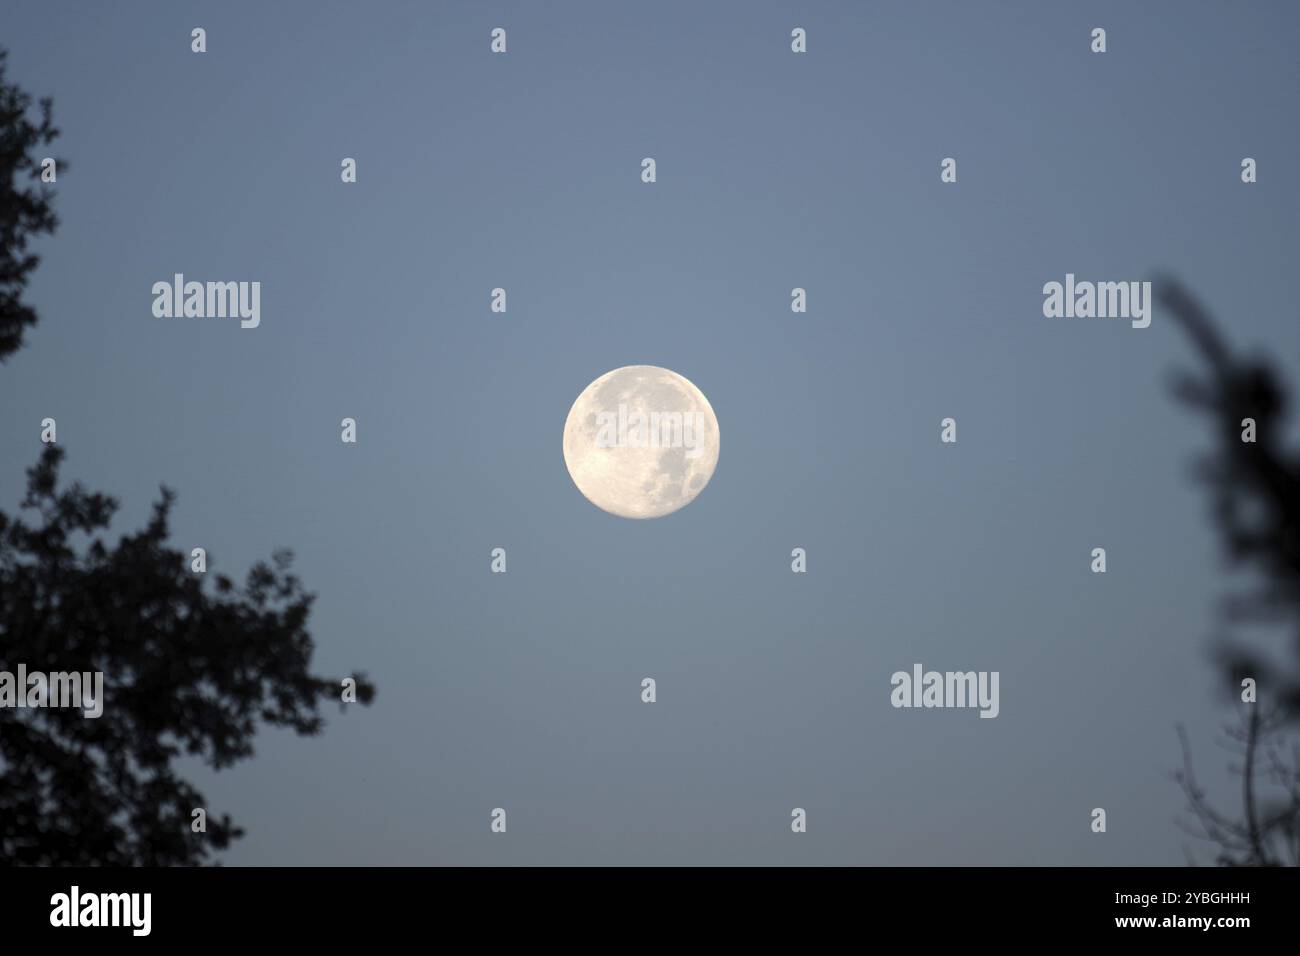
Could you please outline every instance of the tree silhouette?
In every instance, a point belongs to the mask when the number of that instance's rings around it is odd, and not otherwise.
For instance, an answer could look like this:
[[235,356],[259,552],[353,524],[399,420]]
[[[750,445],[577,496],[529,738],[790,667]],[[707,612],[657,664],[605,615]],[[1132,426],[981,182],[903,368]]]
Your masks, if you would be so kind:
[[[254,565],[241,586],[227,577],[192,572],[187,556],[167,546],[173,493],[164,487],[147,526],[110,544],[103,537],[118,506],[115,499],[58,481],[63,451],[50,444],[28,474],[27,494],[13,518],[0,511],[0,672],[102,672],[102,715],[91,719],[83,709],[0,706],[0,863],[45,865],[168,865],[204,863],[243,833],[228,816],[207,815],[206,832],[194,832],[192,813],[206,801],[171,765],[178,756],[197,757],[218,770],[253,754],[253,737],[260,724],[284,726],[308,736],[323,729],[319,706],[330,698],[342,704],[342,682],[310,673],[313,642],[306,626],[313,598],[289,571],[289,551]],[[16,350],[38,316],[21,298],[37,258],[27,252],[29,238],[56,228],[49,192],[21,182],[39,178],[39,160],[31,152],[55,138],[50,101],[41,101],[39,123],[28,120],[32,98],[4,78],[5,55],[0,51],[0,348],[0,358]],[[375,687],[357,674],[357,702],[370,703]],[[17,690],[38,704],[49,687],[38,683]]]
[[36,312],[20,300],[28,279],[39,262],[39,257],[28,251],[30,237],[53,233],[58,223],[52,207],[52,197],[48,188],[40,185],[40,160],[35,153],[36,147],[51,144],[60,132],[52,125],[52,102],[48,97],[39,102],[39,121],[33,122],[29,117],[33,101],[30,95],[6,81],[7,51],[0,50],[0,216],[0,362],[21,346],[24,330],[37,322]]
[[[1210,487],[1214,515],[1229,563],[1255,571],[1256,586],[1251,591],[1227,595],[1222,606],[1222,626],[1226,633],[1215,653],[1234,696],[1240,696],[1244,679],[1255,681],[1259,701],[1238,703],[1240,724],[1225,727],[1223,743],[1239,757],[1231,768],[1242,780],[1241,814],[1223,813],[1211,805],[1193,770],[1186,733],[1179,727],[1184,767],[1174,775],[1186,794],[1194,821],[1187,830],[1219,845],[1218,862],[1225,865],[1300,865],[1300,747],[1291,744],[1289,734],[1300,712],[1300,456],[1283,444],[1283,431],[1288,395],[1278,373],[1264,361],[1237,357],[1220,337],[1204,309],[1179,283],[1166,279],[1157,283],[1159,298],[1190,338],[1206,368],[1201,375],[1181,374],[1175,379],[1174,392],[1183,402],[1212,418],[1217,440],[1215,452],[1200,463],[1199,475]],[[1279,626],[1290,632],[1293,654],[1283,656],[1283,664],[1230,636],[1235,627],[1261,624]],[[1254,441],[1242,440],[1253,421]]]
[[1185,832],[1218,845],[1217,863],[1227,866],[1300,866],[1300,748],[1287,732],[1288,714],[1284,709],[1258,704],[1242,705],[1239,724],[1224,727],[1219,743],[1235,756],[1230,770],[1242,779],[1241,815],[1219,811],[1210,801],[1194,772],[1186,730],[1178,728],[1183,754],[1183,767],[1174,774],[1187,797],[1192,820],[1180,822]]

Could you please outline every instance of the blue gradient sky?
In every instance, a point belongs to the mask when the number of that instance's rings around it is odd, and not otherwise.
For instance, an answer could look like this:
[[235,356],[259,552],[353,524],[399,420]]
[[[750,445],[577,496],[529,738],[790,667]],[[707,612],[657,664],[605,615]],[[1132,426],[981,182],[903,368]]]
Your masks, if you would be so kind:
[[[249,833],[225,858],[228,863],[1183,864],[1175,721],[1205,744],[1202,776],[1229,794],[1224,758],[1207,743],[1225,713],[1204,651],[1223,572],[1203,493],[1187,475],[1209,432],[1168,397],[1167,374],[1191,354],[1163,313],[1143,332],[1121,322],[1043,319],[1041,286],[1052,279],[1138,279],[1164,268],[1186,279],[1243,347],[1266,352],[1300,381],[1295,295],[1300,7],[1284,3],[233,3],[92,5],[8,0],[0,14],[11,79],[56,102],[62,224],[30,289],[42,322],[0,372],[0,507],[14,507],[48,415],[69,455],[64,474],[121,497],[120,533],[143,521],[162,481],[179,491],[173,538],[232,574],[285,545],[312,591],[320,671],[368,670],[381,690],[374,707],[334,717],[320,739],[263,734],[256,759],[219,774],[194,770],[214,813],[231,812]],[[570,403],[601,372],[639,362],[674,368],[702,388],[719,417],[723,452],[711,486],[685,510],[655,522],[625,522],[588,505],[566,475],[559,440]],[[931,668],[1001,671],[1001,715],[891,709],[889,674],[919,661]],[[152,317],[150,286],[177,271],[193,279],[262,281],[262,325]],[[492,27],[509,29],[508,55],[488,53]],[[1239,183],[1241,157],[1259,160],[1259,184]],[[508,288],[509,313],[488,312],[491,287]],[[495,546],[509,549],[509,574],[487,573]],[[1109,833],[1089,833],[1091,807],[1108,808]],[[938,442],[942,417],[959,420],[958,445]],[[808,288],[809,313],[790,314],[791,287]],[[1109,53],[1088,52],[1091,27],[1108,29]],[[508,809],[508,835],[489,834],[489,811]],[[938,182],[942,157],[958,158],[959,183]],[[793,546],[809,550],[809,574],[789,573]],[[359,183],[339,183],[341,157],[358,159]],[[358,419],[359,445],[339,442],[342,417]],[[1108,548],[1109,573],[1088,573],[1094,546]],[[808,808],[809,833],[789,833],[793,806]],[[794,25],[809,30],[809,54],[789,52]],[[657,158],[659,183],[639,182],[641,157]],[[190,53],[191,27],[207,28],[209,53]],[[659,703],[639,702],[642,677],[657,678]]]

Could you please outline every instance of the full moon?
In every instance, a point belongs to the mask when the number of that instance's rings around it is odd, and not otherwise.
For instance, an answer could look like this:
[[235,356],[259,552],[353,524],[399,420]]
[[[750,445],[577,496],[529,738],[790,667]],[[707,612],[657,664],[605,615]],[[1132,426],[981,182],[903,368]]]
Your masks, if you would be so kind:
[[620,517],[639,519],[660,517],[679,510],[697,497],[712,477],[719,455],[719,428],[715,414],[704,394],[688,379],[668,369],[638,364],[615,369],[597,378],[579,395],[569,411],[564,430],[563,453],[567,470],[581,493],[595,506]]

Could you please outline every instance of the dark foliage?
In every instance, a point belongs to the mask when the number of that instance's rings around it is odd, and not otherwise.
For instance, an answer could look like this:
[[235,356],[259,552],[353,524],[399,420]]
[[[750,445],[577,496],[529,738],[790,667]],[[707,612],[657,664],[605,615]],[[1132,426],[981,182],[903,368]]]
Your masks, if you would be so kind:
[[33,98],[6,80],[7,51],[0,50],[0,362],[22,345],[24,331],[38,321],[34,310],[21,299],[29,276],[39,263],[39,257],[29,251],[30,238],[55,231],[57,220],[53,210],[51,190],[40,183],[41,158],[36,148],[51,144],[60,132],[52,125],[52,103],[48,98],[40,100],[37,119],[31,117]]
[[[0,670],[14,671],[20,661],[32,669],[104,673],[103,715],[94,720],[76,709],[0,709],[0,859],[13,863],[163,865],[197,862],[241,834],[228,818],[209,820],[207,834],[191,833],[191,811],[206,805],[200,793],[174,773],[170,763],[181,754],[199,757],[218,769],[253,754],[252,738],[259,723],[291,727],[302,735],[320,732],[319,702],[341,699],[341,681],[316,678],[309,669],[313,646],[306,625],[312,599],[288,570],[289,554],[282,552],[252,568],[242,586],[217,574],[214,587],[204,587],[210,577],[190,571],[187,556],[166,546],[172,494],[165,489],[146,527],[107,546],[98,533],[107,528],[117,503],[76,486],[60,490],[57,473],[62,454],[51,446],[29,473],[29,489],[22,506],[37,519],[30,524],[0,514]],[[357,700],[368,703],[374,689],[362,678]]]
[[[172,493],[164,488],[147,526],[110,544],[103,538],[118,504],[113,499],[58,480],[63,451],[51,445],[28,473],[27,494],[13,517],[0,511],[0,672],[102,672],[102,716],[90,719],[83,708],[0,708],[0,863],[50,865],[170,865],[203,863],[242,834],[228,816],[208,815],[206,833],[192,831],[192,811],[208,807],[202,795],[173,769],[176,758],[193,757],[219,769],[252,755],[255,731],[263,725],[287,727],[307,736],[322,730],[321,704],[331,699],[343,706],[341,680],[316,677],[309,671],[314,646],[306,624],[313,599],[290,572],[288,551],[255,565],[241,585],[224,576],[192,572],[188,556],[167,546]],[[41,102],[39,122],[28,120],[31,98],[4,80],[4,52],[0,51],[0,309],[0,359],[14,351],[38,316],[20,300],[38,259],[27,252],[29,238],[56,228],[48,193],[20,182],[38,173],[40,159],[32,151],[54,139],[49,100]],[[358,703],[372,700],[375,687],[356,674]]]

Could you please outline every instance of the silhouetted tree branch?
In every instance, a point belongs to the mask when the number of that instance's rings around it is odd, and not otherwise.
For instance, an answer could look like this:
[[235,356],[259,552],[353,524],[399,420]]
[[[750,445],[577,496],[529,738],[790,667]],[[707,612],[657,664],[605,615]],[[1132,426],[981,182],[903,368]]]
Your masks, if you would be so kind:
[[[253,755],[253,736],[260,725],[288,727],[305,736],[321,732],[320,704],[333,698],[343,708],[341,681],[311,674],[312,640],[306,626],[313,598],[289,571],[290,554],[283,550],[251,568],[241,586],[226,576],[191,571],[187,556],[168,546],[168,523],[174,496],[165,487],[145,527],[110,544],[102,536],[117,509],[117,501],[79,486],[60,487],[61,450],[50,444],[28,474],[27,491],[17,515],[0,514],[0,677],[28,672],[102,672],[102,715],[87,718],[87,708],[0,706],[0,864],[166,865],[203,863],[243,833],[229,817],[208,813],[205,833],[193,832],[192,810],[208,808],[201,793],[174,771],[173,760],[188,755],[219,769]],[[5,54],[0,55],[0,359],[16,350],[38,316],[21,298],[38,259],[27,251],[29,238],[55,229],[49,194],[21,182],[38,171],[40,160],[31,151],[55,137],[49,100],[41,101],[39,121],[28,119],[32,98],[4,80]],[[355,699],[369,704],[375,688],[358,673]],[[39,705],[45,693],[39,682],[16,690]]]
[[[1191,337],[1207,366],[1202,375],[1181,374],[1175,381],[1175,393],[1186,403],[1210,416],[1218,439],[1215,453],[1201,463],[1200,473],[1211,489],[1216,522],[1230,562],[1255,569],[1261,582],[1255,592],[1229,596],[1222,607],[1228,623],[1280,623],[1292,631],[1294,659],[1290,671],[1276,670],[1266,659],[1237,646],[1222,648],[1223,661],[1235,684],[1244,676],[1266,677],[1291,713],[1300,713],[1300,583],[1300,456],[1283,445],[1287,392],[1275,370],[1264,362],[1236,358],[1219,338],[1203,308],[1178,284],[1165,280],[1158,287],[1160,298]],[[1241,437],[1245,418],[1256,422],[1256,441],[1246,443]]]
[[1230,769],[1242,778],[1241,819],[1219,811],[1212,805],[1194,773],[1189,741],[1182,726],[1178,730],[1183,756],[1183,767],[1174,774],[1187,798],[1195,824],[1179,823],[1188,834],[1219,844],[1218,864],[1229,866],[1300,866],[1300,749],[1287,735],[1287,715],[1278,710],[1265,711],[1258,705],[1243,705],[1239,725],[1224,727],[1222,743],[1237,759]]
[[[190,572],[186,555],[167,546],[171,493],[164,489],[147,526],[110,546],[97,534],[108,527],[117,502],[76,486],[59,490],[57,471],[63,453],[51,446],[32,470],[23,509],[36,513],[32,524],[0,514],[0,670],[14,671],[20,662],[32,669],[104,673],[103,716],[92,720],[75,708],[0,709],[0,858],[9,863],[166,865],[198,861],[241,834],[228,817],[208,820],[207,835],[191,833],[191,810],[205,805],[201,794],[171,771],[173,758],[192,755],[219,769],[253,754],[252,738],[259,723],[290,727],[302,735],[320,732],[319,702],[341,699],[341,681],[311,675],[312,640],[305,627],[312,599],[288,571],[290,557],[286,551],[252,567],[242,587],[217,574],[213,588],[205,588],[209,576]],[[360,677],[357,700],[368,703],[374,688]],[[89,540],[80,548],[72,543],[84,534]]]
[[37,147],[49,145],[60,133],[52,124],[52,102],[48,97],[39,101],[37,118],[31,118],[33,98],[5,80],[8,52],[0,49],[0,362],[21,346],[25,329],[36,324],[36,312],[21,299],[28,279],[39,262],[39,257],[28,251],[30,238],[53,233],[58,223],[52,207],[52,192],[40,183],[40,158],[35,152]]
[[[1188,831],[1220,845],[1219,862],[1225,865],[1300,865],[1300,748],[1288,747],[1287,731],[1300,711],[1300,456],[1285,447],[1282,434],[1288,395],[1276,371],[1264,362],[1234,356],[1199,303],[1180,284],[1167,279],[1156,282],[1159,299],[1188,335],[1204,364],[1202,373],[1177,375],[1173,391],[1183,402],[1210,417],[1217,437],[1216,450],[1200,463],[1199,474],[1211,490],[1214,517],[1230,563],[1254,570],[1257,583],[1253,591],[1228,595],[1220,607],[1226,631],[1237,625],[1269,623],[1291,631],[1294,652],[1282,666],[1243,644],[1223,641],[1216,655],[1236,695],[1246,677],[1255,680],[1261,702],[1242,704],[1241,726],[1225,728],[1225,738],[1241,761],[1231,769],[1242,777],[1241,818],[1220,813],[1211,806],[1195,776],[1185,730],[1179,728],[1184,767],[1176,775],[1198,825]],[[1254,423],[1254,441],[1242,440],[1249,421]]]

